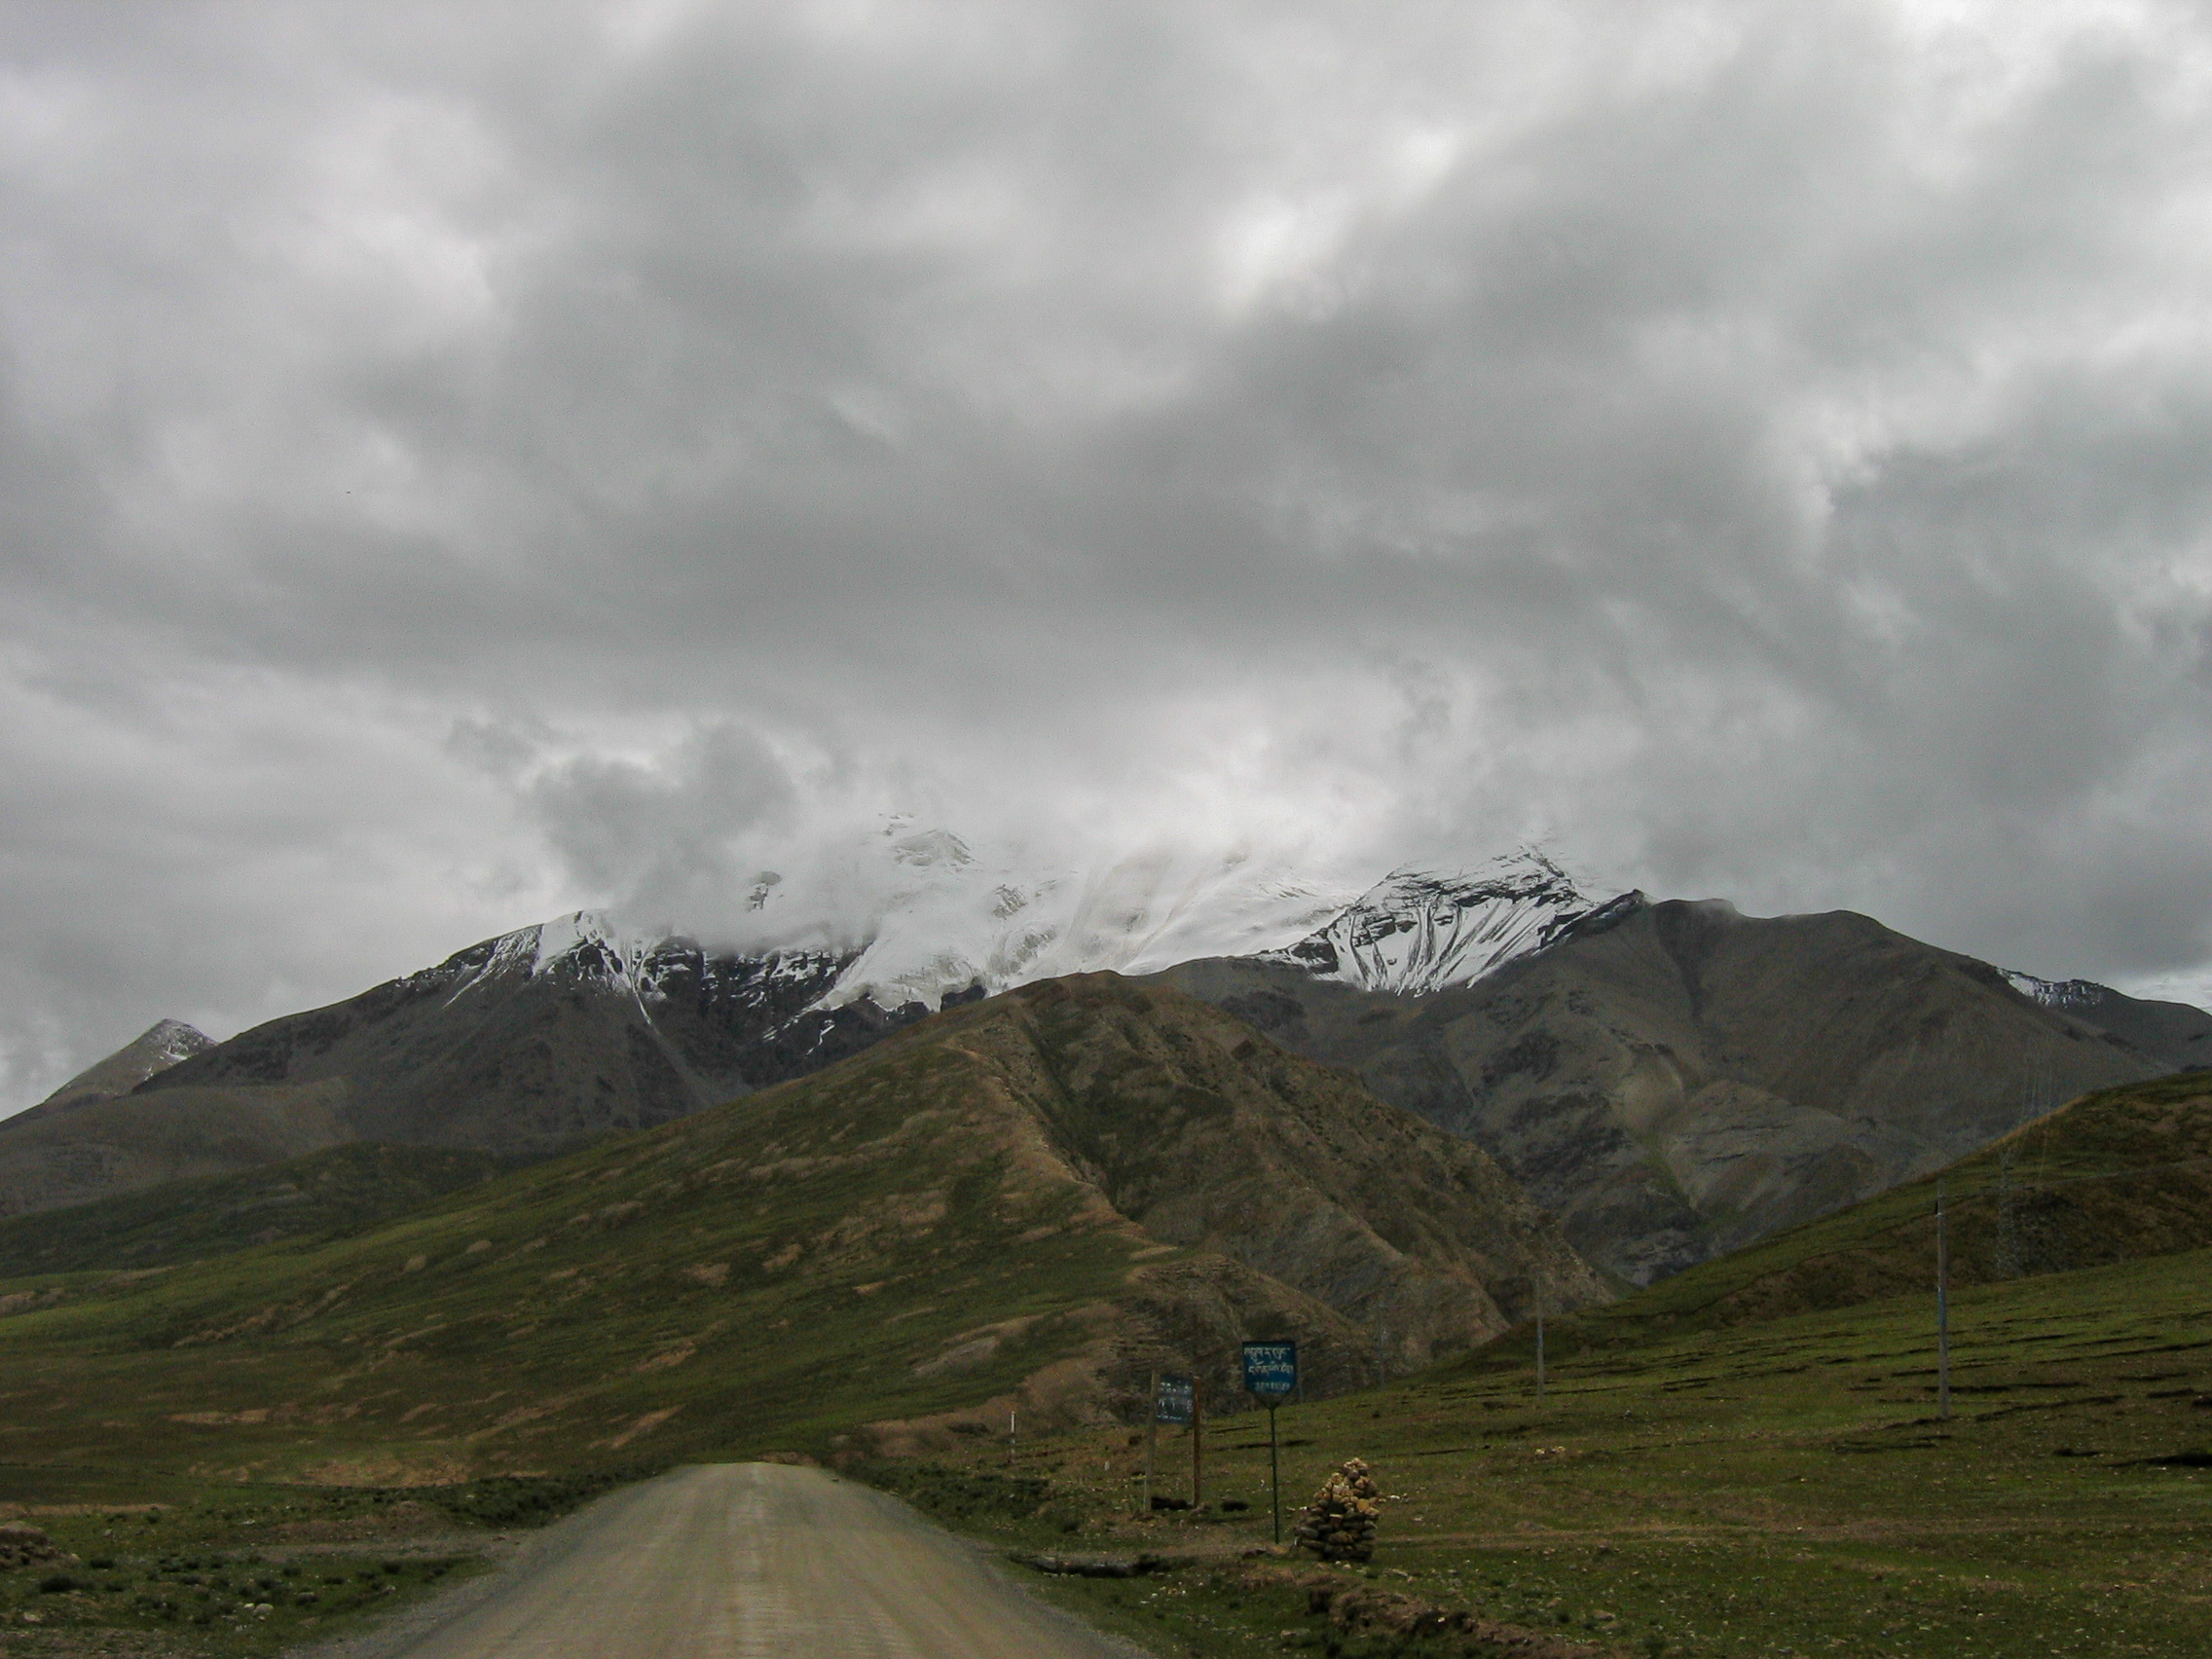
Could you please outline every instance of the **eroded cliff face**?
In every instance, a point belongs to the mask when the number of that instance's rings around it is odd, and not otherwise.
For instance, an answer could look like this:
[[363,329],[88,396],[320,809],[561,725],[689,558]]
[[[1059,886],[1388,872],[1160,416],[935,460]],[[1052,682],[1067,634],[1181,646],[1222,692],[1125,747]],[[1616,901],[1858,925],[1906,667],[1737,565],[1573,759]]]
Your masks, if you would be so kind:
[[1187,964],[1161,977],[1246,1018],[1293,1051],[1347,1070],[1378,1094],[1475,1142],[1564,1223],[1568,1238],[1597,1265],[1641,1284],[1951,1161],[2078,1092],[2169,1071],[2168,1061],[2068,1011],[2022,994],[1994,967],[1917,942],[1854,913],[1750,919],[1721,903],[1615,903],[1477,982],[1408,998],[1318,979],[1287,962],[1220,961]]

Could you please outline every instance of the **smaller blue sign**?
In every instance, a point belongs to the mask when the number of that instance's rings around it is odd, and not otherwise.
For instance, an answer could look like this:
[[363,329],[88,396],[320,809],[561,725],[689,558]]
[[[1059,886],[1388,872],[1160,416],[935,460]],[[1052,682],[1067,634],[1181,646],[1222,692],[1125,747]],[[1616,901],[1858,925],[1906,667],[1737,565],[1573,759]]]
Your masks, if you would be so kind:
[[1160,1379],[1154,1420],[1164,1423],[1188,1425],[1194,1420],[1194,1396],[1193,1380],[1188,1377],[1169,1376]]
[[1242,1347],[1245,1388],[1265,1401],[1278,1401],[1294,1393],[1298,1383],[1297,1345],[1294,1341],[1245,1342]]

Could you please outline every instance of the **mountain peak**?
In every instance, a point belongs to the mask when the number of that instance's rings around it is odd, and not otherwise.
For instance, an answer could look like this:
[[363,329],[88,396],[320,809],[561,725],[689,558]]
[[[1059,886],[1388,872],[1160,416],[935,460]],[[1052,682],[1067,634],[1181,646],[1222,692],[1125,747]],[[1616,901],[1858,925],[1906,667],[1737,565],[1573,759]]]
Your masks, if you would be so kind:
[[1264,953],[1262,959],[1299,966],[1316,977],[1401,995],[1419,995],[1471,982],[1521,957],[1544,948],[1601,909],[1543,850],[1527,846],[1478,866],[1410,865],[1393,871],[1332,921],[1284,949]]
[[133,1040],[77,1075],[20,1117],[24,1120],[126,1094],[156,1074],[215,1046],[214,1041],[186,1022],[164,1018],[154,1023]]

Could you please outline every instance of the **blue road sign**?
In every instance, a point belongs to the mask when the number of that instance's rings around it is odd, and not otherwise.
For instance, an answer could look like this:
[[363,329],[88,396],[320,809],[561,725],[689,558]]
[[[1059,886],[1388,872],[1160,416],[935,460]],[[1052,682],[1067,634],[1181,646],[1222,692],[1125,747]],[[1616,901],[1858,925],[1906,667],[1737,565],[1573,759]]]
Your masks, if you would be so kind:
[[1187,1377],[1168,1376],[1160,1380],[1156,1405],[1155,1421],[1186,1425],[1193,1421],[1194,1408],[1193,1379]]
[[1296,1391],[1298,1381],[1297,1344],[1291,1341],[1246,1342],[1241,1346],[1246,1389],[1264,1401],[1278,1402]]

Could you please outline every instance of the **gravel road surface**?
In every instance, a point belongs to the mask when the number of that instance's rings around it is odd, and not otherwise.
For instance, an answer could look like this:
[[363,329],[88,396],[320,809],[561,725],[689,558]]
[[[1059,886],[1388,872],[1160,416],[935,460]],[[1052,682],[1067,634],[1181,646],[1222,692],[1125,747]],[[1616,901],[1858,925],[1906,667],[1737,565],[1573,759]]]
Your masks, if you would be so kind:
[[538,1537],[490,1582],[479,1581],[446,1618],[381,1650],[395,1659],[1130,1659],[1136,1652],[1028,1598],[956,1539],[888,1497],[817,1469],[762,1464],[689,1467],[605,1499]]

